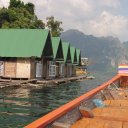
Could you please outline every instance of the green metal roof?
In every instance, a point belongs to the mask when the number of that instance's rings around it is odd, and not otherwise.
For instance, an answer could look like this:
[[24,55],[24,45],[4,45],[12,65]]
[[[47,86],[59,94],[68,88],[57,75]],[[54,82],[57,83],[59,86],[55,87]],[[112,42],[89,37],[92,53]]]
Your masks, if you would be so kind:
[[70,47],[71,57],[72,63],[77,63],[77,59],[76,50],[76,48],[72,46]]
[[64,60],[63,54],[62,43],[60,37],[52,37],[52,43],[53,53],[54,59],[59,60]]
[[47,38],[49,34],[49,30],[35,29],[0,29],[0,57],[41,57],[47,40]]
[[[62,42],[63,53],[64,57],[64,62],[67,62],[68,60],[68,58],[69,58],[69,61],[71,58],[70,59],[71,56],[70,55],[70,44],[67,42]],[[69,57],[68,56],[70,56],[70,57]]]
[[80,63],[81,59],[81,53],[80,49],[76,49],[77,59],[77,63],[80,64],[81,62]]

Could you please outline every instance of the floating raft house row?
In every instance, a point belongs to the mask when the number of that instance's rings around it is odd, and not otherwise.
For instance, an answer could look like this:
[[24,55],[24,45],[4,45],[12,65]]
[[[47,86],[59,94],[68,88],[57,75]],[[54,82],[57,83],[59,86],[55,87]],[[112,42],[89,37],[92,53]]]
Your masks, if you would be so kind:
[[20,78],[35,79],[33,78],[50,79],[64,77],[71,77],[76,75],[75,66],[81,64],[81,53],[80,49],[76,49],[76,48],[72,46],[71,47],[69,42],[62,42],[61,38],[59,37],[52,37],[49,30],[41,29],[0,29],[0,77],[7,78]]

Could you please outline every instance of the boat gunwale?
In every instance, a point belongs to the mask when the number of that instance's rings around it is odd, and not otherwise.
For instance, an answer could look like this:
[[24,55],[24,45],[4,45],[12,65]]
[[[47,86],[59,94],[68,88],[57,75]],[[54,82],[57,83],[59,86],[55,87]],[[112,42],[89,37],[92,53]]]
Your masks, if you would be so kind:
[[107,87],[108,86],[123,76],[128,76],[128,75],[122,74],[123,75],[118,74],[111,79],[97,87],[90,91],[77,98],[62,106],[56,109],[42,117],[34,121],[26,126],[24,127],[27,128],[41,128],[45,127],[50,124],[54,121],[56,120],[68,112],[77,107],[84,101],[89,99],[90,98],[91,98],[96,94]]

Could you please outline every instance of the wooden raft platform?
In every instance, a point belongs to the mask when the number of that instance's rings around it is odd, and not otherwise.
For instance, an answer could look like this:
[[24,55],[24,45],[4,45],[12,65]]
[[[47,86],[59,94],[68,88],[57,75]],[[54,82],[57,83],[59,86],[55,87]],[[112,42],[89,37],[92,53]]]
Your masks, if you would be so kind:
[[92,110],[93,116],[92,118],[88,118],[84,117],[76,122],[76,123],[71,126],[71,128],[128,128],[128,101],[126,100],[107,100],[103,102],[106,104],[106,107],[100,108],[97,107]]
[[59,85],[65,83],[76,81],[78,81],[86,79],[87,76],[77,76],[73,77],[61,78],[54,79],[56,78],[48,80],[32,79],[26,79],[28,80],[20,79],[8,79],[0,78],[0,90],[1,88],[12,87],[24,87],[22,86],[27,87],[37,87],[35,88],[50,87],[55,85]]

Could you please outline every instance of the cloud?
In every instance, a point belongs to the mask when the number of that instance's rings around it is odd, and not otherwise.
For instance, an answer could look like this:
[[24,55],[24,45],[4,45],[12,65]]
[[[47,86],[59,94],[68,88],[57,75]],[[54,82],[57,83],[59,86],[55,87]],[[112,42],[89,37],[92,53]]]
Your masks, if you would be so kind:
[[[54,15],[53,16],[58,20],[64,21],[63,22],[63,26],[64,30],[71,29],[69,28],[74,28],[79,29],[79,24],[80,26],[81,22],[85,20],[85,18],[87,18],[91,16],[89,15],[93,15],[93,8],[94,8],[90,1],[86,0],[55,0],[57,1],[49,0],[45,0],[38,2],[36,1],[38,0],[30,0],[35,4],[36,8],[36,13],[38,17],[44,21],[45,21],[46,17]],[[29,0],[23,0],[26,2],[31,1]]]
[[93,34],[99,36],[112,36],[110,35],[122,38],[125,38],[123,37],[127,35],[124,34],[128,33],[128,19],[122,16],[118,15],[114,16],[116,15],[113,15],[110,13],[106,11],[103,11],[100,16],[95,19],[89,21],[88,24],[88,29],[90,34]]
[[41,1],[33,0],[22,0],[26,3],[27,2],[31,2],[35,4],[36,8],[37,15],[41,16],[41,18],[50,15],[48,16],[52,15],[56,15],[60,17],[61,16],[65,16],[78,17],[78,15],[86,14],[87,15],[92,12],[93,8],[89,1],[87,0],[55,0],[57,1],[49,0],[42,0],[44,1],[40,0]]
[[10,0],[0,0],[0,7],[8,7],[9,3]]
[[121,4],[119,0],[100,0],[100,4],[105,6],[110,7],[117,8],[121,6]]
[[[54,15],[59,18],[60,16],[62,19],[67,18],[74,19],[78,20],[80,16],[81,17],[85,15],[90,15],[88,14],[92,13],[93,7],[89,4],[90,3],[86,1],[88,0],[55,0],[57,1],[49,0],[45,0],[39,3],[41,4],[36,6],[37,7],[36,11],[38,15],[39,14],[39,17],[42,18],[52,15]],[[42,11],[42,15],[40,15],[39,12],[41,13]]]

